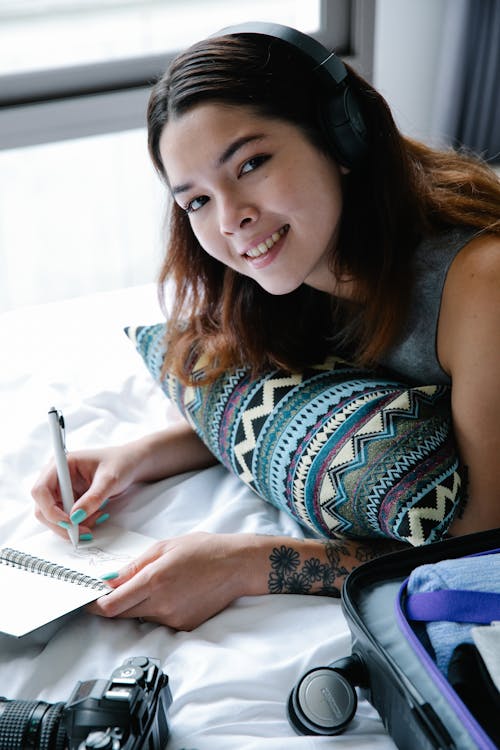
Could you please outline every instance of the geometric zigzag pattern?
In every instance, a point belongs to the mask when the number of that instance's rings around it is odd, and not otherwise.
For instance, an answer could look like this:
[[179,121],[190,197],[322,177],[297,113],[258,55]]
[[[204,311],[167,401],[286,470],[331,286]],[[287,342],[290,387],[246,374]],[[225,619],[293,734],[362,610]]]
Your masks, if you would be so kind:
[[[169,374],[161,383],[163,390],[176,404],[216,457],[231,471],[267,501],[284,510],[321,536],[390,537],[418,545],[442,538],[460,508],[466,489],[464,469],[459,460],[451,425],[450,388],[443,386],[412,387],[384,374],[362,370],[334,357],[297,375],[274,369],[253,380],[245,368],[223,374],[208,386],[184,386]],[[164,353],[164,324],[126,329],[155,379],[159,379]],[[192,377],[203,371],[203,357],[193,365]]]

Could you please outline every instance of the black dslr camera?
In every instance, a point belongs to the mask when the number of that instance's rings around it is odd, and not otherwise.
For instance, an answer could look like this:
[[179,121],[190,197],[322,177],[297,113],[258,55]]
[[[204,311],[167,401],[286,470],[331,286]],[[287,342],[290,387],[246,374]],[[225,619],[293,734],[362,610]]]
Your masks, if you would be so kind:
[[27,701],[0,699],[0,750],[161,750],[165,748],[168,736],[167,711],[172,701],[167,675],[161,671],[159,660],[143,657],[134,657],[126,660],[123,665],[114,670],[109,680],[99,679],[78,683],[66,703],[51,704],[41,701]]

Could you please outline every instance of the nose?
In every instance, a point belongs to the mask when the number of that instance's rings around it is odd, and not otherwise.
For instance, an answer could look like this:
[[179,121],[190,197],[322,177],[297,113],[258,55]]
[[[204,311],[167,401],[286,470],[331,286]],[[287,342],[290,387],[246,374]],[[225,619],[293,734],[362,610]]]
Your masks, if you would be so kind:
[[232,193],[227,195],[221,200],[219,210],[219,224],[221,233],[227,237],[236,233],[247,226],[250,226],[257,221],[259,213],[255,205],[236,194]]

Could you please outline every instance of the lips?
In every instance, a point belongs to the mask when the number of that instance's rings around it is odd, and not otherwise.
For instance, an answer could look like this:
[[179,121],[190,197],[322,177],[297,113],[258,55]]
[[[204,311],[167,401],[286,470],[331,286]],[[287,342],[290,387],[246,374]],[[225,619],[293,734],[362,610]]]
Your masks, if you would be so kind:
[[243,254],[246,257],[253,259],[266,255],[269,251],[289,230],[289,225],[287,224],[282,227],[277,231],[273,233],[245,251]]

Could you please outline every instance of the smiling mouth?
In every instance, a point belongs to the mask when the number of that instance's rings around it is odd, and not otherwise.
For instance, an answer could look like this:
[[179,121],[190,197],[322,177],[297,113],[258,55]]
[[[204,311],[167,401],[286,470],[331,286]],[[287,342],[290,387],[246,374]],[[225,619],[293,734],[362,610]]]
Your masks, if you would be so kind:
[[256,258],[264,255],[289,231],[289,225],[287,224],[254,247],[245,253],[245,256],[251,258]]

